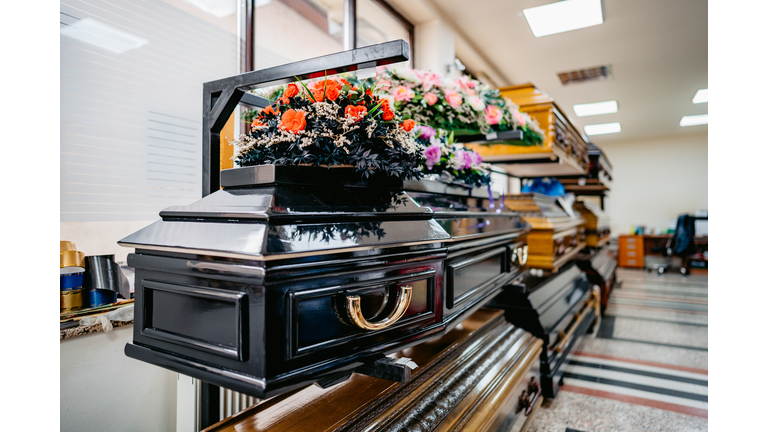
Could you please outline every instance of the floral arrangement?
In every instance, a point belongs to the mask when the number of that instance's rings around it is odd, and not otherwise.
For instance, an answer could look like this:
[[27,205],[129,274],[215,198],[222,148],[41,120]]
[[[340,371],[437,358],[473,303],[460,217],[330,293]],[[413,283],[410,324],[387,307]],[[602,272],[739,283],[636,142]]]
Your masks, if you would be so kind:
[[526,145],[537,145],[543,142],[544,134],[536,122],[525,113],[519,111],[518,107],[509,99],[500,95],[499,91],[467,76],[446,82],[439,74],[427,71],[383,69],[380,72],[377,90],[389,97],[396,110],[402,113],[405,118],[413,119],[420,124],[427,124],[439,129],[452,131],[457,135],[484,134],[519,129],[523,131],[523,142],[508,142],[509,144]]
[[425,175],[435,174],[441,177],[447,183],[458,183],[473,187],[489,185],[491,180],[488,164],[484,164],[479,154],[473,151],[465,149],[461,144],[454,144],[454,135],[443,130],[436,130],[428,126],[417,126],[415,130],[417,134],[417,141],[425,146],[424,153],[424,164],[421,168]]
[[421,178],[422,148],[415,140],[413,129],[416,123],[411,119],[403,120],[386,99],[373,94],[373,88],[377,83],[355,85],[344,79],[331,79],[326,77],[306,85],[301,81],[274,90],[267,96],[273,102],[253,117],[249,133],[229,142],[238,149],[234,158],[239,167],[267,164],[291,165],[352,166],[365,178],[379,171],[401,179]]

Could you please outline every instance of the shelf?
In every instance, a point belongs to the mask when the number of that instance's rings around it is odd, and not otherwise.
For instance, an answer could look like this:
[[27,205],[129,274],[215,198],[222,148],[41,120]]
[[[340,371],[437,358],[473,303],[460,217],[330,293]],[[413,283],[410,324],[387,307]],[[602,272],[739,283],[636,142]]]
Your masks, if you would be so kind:
[[[487,145],[492,144],[503,144],[510,141],[522,141],[523,137],[523,130],[509,130],[511,131],[493,132],[486,134],[481,134],[463,135],[455,136],[455,142],[460,143],[468,143],[483,144]],[[516,144],[508,144],[512,146]]]

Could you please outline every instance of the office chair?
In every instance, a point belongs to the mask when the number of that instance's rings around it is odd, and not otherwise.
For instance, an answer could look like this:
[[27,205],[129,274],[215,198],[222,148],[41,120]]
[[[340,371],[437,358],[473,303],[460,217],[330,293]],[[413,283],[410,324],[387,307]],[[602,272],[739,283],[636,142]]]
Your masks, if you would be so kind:
[[[694,237],[695,233],[694,224],[695,218],[687,214],[683,214],[678,217],[676,228],[672,238],[667,243],[664,249],[664,255],[668,257],[667,264],[661,265],[654,265],[654,269],[661,275],[672,270],[678,270],[685,276],[689,275],[688,262],[688,257],[694,250]],[[672,258],[676,256],[680,257],[683,264],[679,267],[672,265]]]

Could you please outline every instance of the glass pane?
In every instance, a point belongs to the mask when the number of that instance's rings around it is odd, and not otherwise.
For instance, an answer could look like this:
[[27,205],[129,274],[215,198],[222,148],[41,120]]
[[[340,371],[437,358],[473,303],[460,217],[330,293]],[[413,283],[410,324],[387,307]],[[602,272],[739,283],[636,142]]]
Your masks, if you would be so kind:
[[116,245],[118,240],[158,218],[161,210],[169,206],[190,204],[201,197],[202,127],[202,83],[238,74],[237,0],[60,0],[60,215],[62,240],[70,240],[87,255],[114,254],[120,262],[129,250]]
[[369,0],[357,0],[357,46],[362,47],[400,39],[410,43],[408,30],[397,21],[387,12]]
[[343,51],[343,34],[344,0],[256,0],[255,19],[255,69],[257,70],[301,60]]

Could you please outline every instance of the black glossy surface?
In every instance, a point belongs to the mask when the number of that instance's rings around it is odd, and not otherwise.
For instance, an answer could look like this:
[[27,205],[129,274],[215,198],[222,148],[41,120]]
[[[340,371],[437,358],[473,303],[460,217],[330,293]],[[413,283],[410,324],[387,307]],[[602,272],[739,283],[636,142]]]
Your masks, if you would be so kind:
[[530,332],[544,341],[545,347],[541,356],[541,368],[543,392],[548,397],[554,397],[557,392],[557,382],[562,373],[570,351],[579,344],[579,336],[585,333],[595,319],[594,311],[590,312],[582,321],[563,351],[558,353],[546,348],[552,346],[556,341],[560,332],[565,332],[575,315],[590,298],[591,284],[579,267],[571,263],[562,268],[559,272],[553,275],[533,276],[529,272],[525,272],[505,287],[487,306],[505,310],[505,317],[509,322]]
[[[528,227],[516,213],[500,211],[500,203],[481,196],[407,192],[403,190],[346,184],[312,185],[297,184],[293,176],[286,185],[278,179],[270,184],[224,188],[189,206],[166,209],[161,214],[163,219],[121,241],[138,249],[127,260],[136,270],[136,311],[133,343],[126,347],[127,355],[263,399],[307,383],[332,379],[387,354],[443,334],[487,302],[521,271],[516,263],[511,263],[512,249],[523,246]],[[401,285],[411,285],[413,296],[404,316],[390,328],[374,331],[358,329],[345,317],[345,298],[350,295],[360,295],[365,318],[374,322],[390,314]]]

